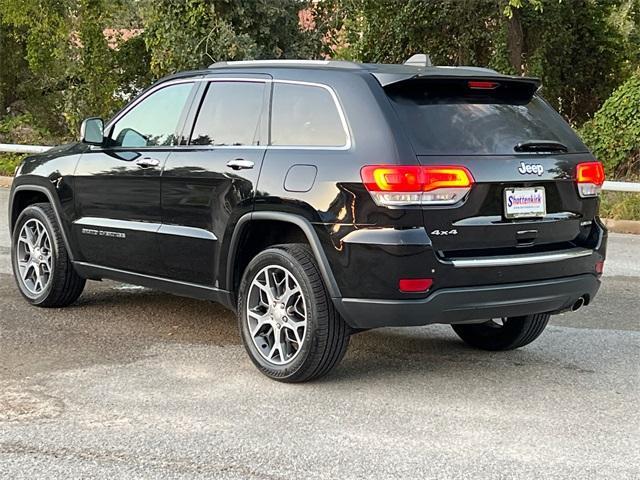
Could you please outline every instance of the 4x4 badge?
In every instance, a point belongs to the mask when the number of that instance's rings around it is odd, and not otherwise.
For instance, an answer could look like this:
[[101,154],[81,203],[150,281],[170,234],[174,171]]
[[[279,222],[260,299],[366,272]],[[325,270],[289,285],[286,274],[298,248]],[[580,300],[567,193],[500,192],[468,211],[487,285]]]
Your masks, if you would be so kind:
[[540,164],[527,164],[521,161],[518,170],[518,172],[523,175],[530,174],[536,174],[540,177],[544,172],[544,167]]

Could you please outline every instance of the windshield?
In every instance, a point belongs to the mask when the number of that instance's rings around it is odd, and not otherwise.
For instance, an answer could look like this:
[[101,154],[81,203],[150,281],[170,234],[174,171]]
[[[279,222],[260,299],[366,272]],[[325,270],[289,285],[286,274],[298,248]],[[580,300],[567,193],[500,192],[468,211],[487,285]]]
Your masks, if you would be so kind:
[[571,153],[588,151],[582,142],[560,115],[540,97],[520,98],[500,96],[490,92],[468,92],[456,87],[452,88],[418,81],[385,89],[389,97],[417,154],[462,155],[517,154],[515,147],[520,144],[535,141],[559,142]]

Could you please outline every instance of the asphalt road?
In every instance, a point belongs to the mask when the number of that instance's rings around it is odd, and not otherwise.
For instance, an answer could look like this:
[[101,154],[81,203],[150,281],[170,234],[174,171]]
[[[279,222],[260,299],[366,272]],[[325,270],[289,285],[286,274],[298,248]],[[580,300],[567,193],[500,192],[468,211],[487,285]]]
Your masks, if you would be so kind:
[[267,380],[256,371],[240,345],[234,318],[220,306],[109,282],[91,282],[76,305],[63,310],[30,308],[17,293],[9,270],[6,213],[7,190],[0,189],[0,478],[219,478],[223,479],[362,478],[427,478],[636,479],[640,477],[640,237],[612,235],[603,288],[593,305],[578,312],[557,316],[537,342],[515,352],[489,353],[466,349],[447,326],[372,331],[355,336],[345,360],[332,375],[309,385],[285,385]]

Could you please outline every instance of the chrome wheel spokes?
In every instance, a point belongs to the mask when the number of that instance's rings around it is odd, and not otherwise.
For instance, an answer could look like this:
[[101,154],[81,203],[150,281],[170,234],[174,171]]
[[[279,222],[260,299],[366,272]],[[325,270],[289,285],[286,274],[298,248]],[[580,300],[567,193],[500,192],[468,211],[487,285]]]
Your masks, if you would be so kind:
[[281,365],[291,362],[299,352],[305,337],[307,326],[307,313],[305,300],[300,287],[293,274],[283,267],[275,265],[271,265],[262,269],[254,278],[249,289],[247,305],[247,320],[250,334],[255,346],[263,357],[271,363]]
[[35,218],[31,218],[25,223],[20,231],[17,242],[16,249],[16,260],[21,281],[28,292],[34,295],[39,295],[48,286],[52,273],[52,265],[53,261],[51,245],[51,241],[43,223]]

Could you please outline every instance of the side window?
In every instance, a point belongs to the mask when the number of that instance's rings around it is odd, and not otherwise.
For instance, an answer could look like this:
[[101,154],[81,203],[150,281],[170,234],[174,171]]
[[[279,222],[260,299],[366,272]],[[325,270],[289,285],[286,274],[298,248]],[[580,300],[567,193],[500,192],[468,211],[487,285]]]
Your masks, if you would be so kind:
[[197,145],[228,146],[259,145],[263,110],[265,103],[265,82],[218,82],[210,82],[197,116],[191,137],[190,144]]
[[176,131],[181,114],[193,85],[192,83],[181,83],[167,86],[153,93],[138,104],[117,121],[112,129],[110,137],[112,146],[132,147],[167,146],[176,144]]
[[271,134],[271,145],[301,146],[333,146],[338,147],[346,145],[347,137],[333,97],[327,89],[315,86],[280,83],[275,83],[273,92]]

